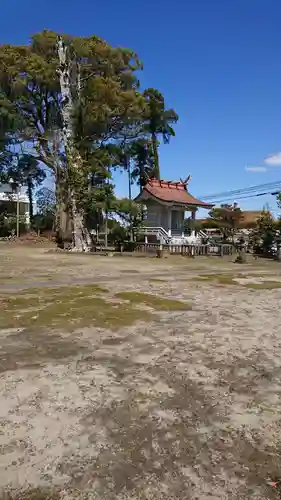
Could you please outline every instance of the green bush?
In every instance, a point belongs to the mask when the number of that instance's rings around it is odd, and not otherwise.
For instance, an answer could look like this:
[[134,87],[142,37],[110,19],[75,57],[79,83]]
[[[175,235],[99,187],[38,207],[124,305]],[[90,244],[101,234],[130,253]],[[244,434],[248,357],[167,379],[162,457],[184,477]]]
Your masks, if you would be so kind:
[[135,251],[137,244],[137,242],[133,241],[125,241],[124,243],[123,250],[129,252],[131,252]]
[[[0,214],[0,237],[7,237],[11,235],[12,231],[16,232],[17,226],[17,218],[15,215],[9,214]],[[19,229],[20,235],[24,234],[28,231],[28,227],[26,222],[26,218],[24,215],[20,215],[19,218]]]

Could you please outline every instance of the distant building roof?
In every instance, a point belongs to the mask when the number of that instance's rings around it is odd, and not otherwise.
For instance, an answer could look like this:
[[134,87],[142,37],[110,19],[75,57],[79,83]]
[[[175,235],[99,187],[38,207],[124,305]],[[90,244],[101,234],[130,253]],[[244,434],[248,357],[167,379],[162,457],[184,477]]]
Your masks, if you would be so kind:
[[[250,226],[255,226],[258,220],[266,211],[262,210],[258,210],[254,211],[241,211],[241,218],[239,221],[238,226],[241,228],[246,228]],[[209,218],[206,218],[202,219],[198,219],[198,222],[204,223],[208,223],[209,221],[213,221],[215,224],[215,219]]]
[[29,204],[29,199],[27,195],[22,194],[16,195],[18,194],[1,193],[0,191],[0,202],[16,202],[17,200],[23,203]]
[[147,183],[142,189],[141,193],[137,197],[134,201],[141,201],[150,198],[154,198],[165,203],[172,204],[200,207],[208,209],[213,207],[213,204],[206,203],[197,199],[190,194],[187,189],[187,182],[179,181],[180,182],[153,179],[150,179]]
[[242,226],[250,224],[256,224],[259,218],[261,217],[264,212],[263,210],[258,210],[260,211],[242,211],[242,217],[240,223],[241,227]]
[[13,189],[11,184],[0,183],[0,201],[5,201],[3,202],[10,201],[16,201],[19,199],[20,202],[28,203],[29,205],[29,199],[27,195],[26,194],[26,188],[23,188]]

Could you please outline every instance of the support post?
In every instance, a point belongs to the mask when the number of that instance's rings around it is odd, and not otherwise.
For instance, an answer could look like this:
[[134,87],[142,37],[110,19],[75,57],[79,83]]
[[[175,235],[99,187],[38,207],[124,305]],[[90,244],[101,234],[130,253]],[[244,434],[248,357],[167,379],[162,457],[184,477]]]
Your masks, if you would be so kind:
[[157,258],[162,258],[163,254],[163,241],[161,237],[159,248],[156,253],[157,253]]
[[133,242],[134,238],[133,236],[133,232],[132,221],[133,221],[132,214],[132,191],[131,172],[131,165],[130,158],[126,153],[125,158],[125,163],[128,174],[128,183],[129,203],[129,207],[130,213],[129,211],[130,231],[129,233],[130,237],[130,242]]
[[108,214],[106,209],[105,214],[105,249],[109,248],[108,247]]
[[281,238],[279,234],[278,237],[276,239],[276,244],[277,248],[276,255],[276,259],[277,261],[281,261]]
[[168,233],[170,237],[172,234],[172,226],[171,228],[172,222],[172,212],[170,208],[168,208]]
[[191,235],[194,239],[195,235],[195,231],[194,222],[196,219],[196,211],[193,210],[191,213],[191,218],[193,222],[191,233]]
[[16,213],[16,235],[18,239],[19,237],[19,232],[20,234],[19,227],[20,210],[20,205],[19,192],[19,188],[18,190],[17,195],[17,199],[16,206],[17,204]]

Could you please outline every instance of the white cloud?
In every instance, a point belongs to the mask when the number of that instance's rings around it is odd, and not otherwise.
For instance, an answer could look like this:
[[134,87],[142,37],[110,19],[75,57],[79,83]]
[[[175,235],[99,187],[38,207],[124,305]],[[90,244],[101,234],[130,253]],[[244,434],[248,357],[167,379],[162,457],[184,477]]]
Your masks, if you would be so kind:
[[247,167],[246,165],[245,170],[248,172],[255,173],[259,173],[266,172],[267,170],[267,168],[262,166],[252,167]]
[[281,152],[278,152],[278,153],[268,156],[264,161],[265,164],[269,166],[281,166]]

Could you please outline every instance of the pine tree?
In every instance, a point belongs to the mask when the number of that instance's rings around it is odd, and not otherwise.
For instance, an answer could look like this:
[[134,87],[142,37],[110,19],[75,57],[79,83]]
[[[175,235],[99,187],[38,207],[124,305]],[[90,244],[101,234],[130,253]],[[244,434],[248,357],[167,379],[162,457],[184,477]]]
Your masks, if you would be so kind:
[[[33,36],[28,46],[0,46],[0,91],[4,96],[4,108],[22,125],[12,132],[12,141],[18,144],[32,142],[32,154],[54,173],[56,185],[57,207],[57,223],[61,225],[63,211],[66,219],[70,216],[73,227],[73,245],[79,250],[85,250],[89,245],[88,231],[85,214],[89,200],[89,181],[92,166],[95,170],[100,160],[100,148],[109,141],[116,139],[124,127],[127,119],[134,114],[136,109],[144,109],[144,98],[137,91],[138,84],[134,72],[142,67],[136,55],[131,51],[119,48],[114,49],[103,41],[94,36],[77,38],[68,36],[61,38],[55,33],[48,30]],[[86,161],[90,155],[91,163]]]
[[155,170],[153,175],[158,179],[160,179],[160,166],[158,148],[159,144],[158,141],[158,136],[162,136],[164,144],[169,143],[171,137],[175,137],[175,132],[172,125],[178,122],[178,116],[173,109],[165,109],[165,101],[163,95],[158,90],[151,88],[144,91],[144,96],[147,103],[147,112],[146,129],[149,133],[151,137],[154,159]]

